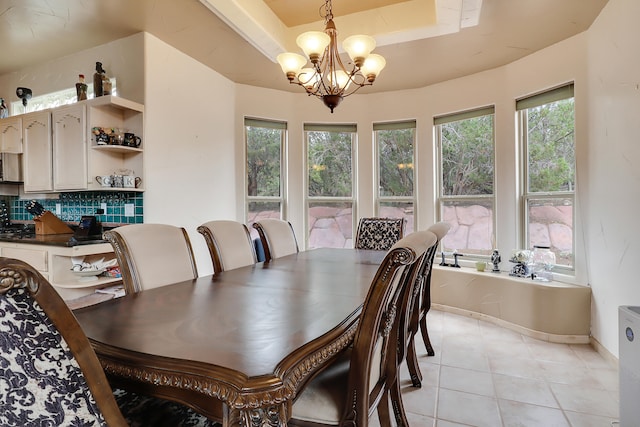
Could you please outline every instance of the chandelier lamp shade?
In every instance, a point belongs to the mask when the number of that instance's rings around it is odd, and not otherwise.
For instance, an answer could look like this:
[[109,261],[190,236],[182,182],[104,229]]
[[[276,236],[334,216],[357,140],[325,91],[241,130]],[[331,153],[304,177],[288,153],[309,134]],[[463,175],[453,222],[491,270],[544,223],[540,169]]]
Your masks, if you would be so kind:
[[324,32],[318,31],[305,32],[297,37],[296,42],[306,56],[288,52],[279,54],[277,60],[290,83],[302,86],[308,95],[320,98],[332,113],[343,98],[354,93],[363,86],[371,85],[387,63],[381,55],[371,53],[375,47],[376,43],[372,37],[364,35],[356,35],[346,38],[341,45],[351,60],[346,67],[340,56],[338,48],[337,32],[333,19],[331,0],[325,0],[324,9],[325,28]]

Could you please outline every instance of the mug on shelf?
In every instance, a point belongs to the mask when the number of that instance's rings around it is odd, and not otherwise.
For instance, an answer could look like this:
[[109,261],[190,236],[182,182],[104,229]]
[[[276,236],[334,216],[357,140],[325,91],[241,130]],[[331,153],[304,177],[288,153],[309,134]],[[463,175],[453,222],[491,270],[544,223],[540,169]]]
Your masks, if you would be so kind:
[[126,188],[137,188],[141,182],[141,178],[131,175],[124,175],[123,178],[123,186]]
[[139,147],[141,143],[141,138],[132,133],[124,133],[123,145],[131,147]]
[[117,175],[113,175],[113,182],[112,187],[123,188],[124,186],[124,179],[123,175],[119,175],[115,174]]
[[97,145],[105,145],[109,144],[110,140],[110,136],[105,133],[100,133],[95,135],[95,140]]
[[98,183],[103,187],[112,187],[114,182],[113,177],[112,175],[105,175],[103,176],[96,176],[95,178]]
[[124,141],[124,137],[122,133],[116,133],[109,136],[109,144],[112,145],[123,145]]

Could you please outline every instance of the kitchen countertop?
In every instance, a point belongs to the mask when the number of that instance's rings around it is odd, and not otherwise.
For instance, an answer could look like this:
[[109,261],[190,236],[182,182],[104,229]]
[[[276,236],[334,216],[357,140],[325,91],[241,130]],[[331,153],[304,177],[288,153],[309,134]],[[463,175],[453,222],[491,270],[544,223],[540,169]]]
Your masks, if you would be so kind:
[[102,238],[102,235],[89,236],[85,237],[75,237],[73,233],[63,234],[40,235],[32,234],[6,233],[8,234],[0,234],[0,242],[33,244],[68,247],[93,244],[98,244],[107,243],[107,241]]

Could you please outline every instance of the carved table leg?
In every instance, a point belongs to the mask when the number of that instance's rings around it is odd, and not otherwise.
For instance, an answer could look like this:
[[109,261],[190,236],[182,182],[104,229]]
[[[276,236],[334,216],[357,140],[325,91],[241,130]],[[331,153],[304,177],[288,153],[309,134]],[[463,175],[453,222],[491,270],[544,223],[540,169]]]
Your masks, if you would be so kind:
[[223,427],[287,427],[287,421],[288,405],[286,402],[278,405],[251,409],[237,409],[229,408],[226,404],[224,408]]

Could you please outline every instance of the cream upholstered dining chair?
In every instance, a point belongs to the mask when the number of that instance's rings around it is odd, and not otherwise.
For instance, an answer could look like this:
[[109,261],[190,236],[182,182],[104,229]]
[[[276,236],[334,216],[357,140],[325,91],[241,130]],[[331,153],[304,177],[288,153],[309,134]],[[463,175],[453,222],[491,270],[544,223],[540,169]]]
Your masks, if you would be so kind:
[[425,231],[413,233],[401,240],[389,250],[379,267],[366,297],[352,346],[337,357],[335,361],[311,380],[296,398],[292,406],[292,415],[289,425],[302,426],[348,425],[359,427],[367,427],[373,412],[377,410],[381,427],[390,426],[389,400],[394,410],[394,416],[398,425],[408,426],[400,393],[398,374],[399,353],[397,349],[401,339],[400,322],[402,315],[402,302],[414,282],[409,280],[411,268],[423,255],[435,238],[432,233]]
[[257,263],[256,251],[248,230],[245,224],[239,222],[226,220],[216,220],[207,222],[198,227],[197,231],[202,234],[207,244],[214,268],[214,274],[233,269]]
[[399,240],[404,236],[405,221],[404,218],[375,218],[360,218],[357,229],[355,243],[354,245],[355,249],[384,250],[388,250]]
[[420,371],[415,348],[415,336],[420,329],[427,352],[428,356],[434,356],[435,352],[432,345],[429,337],[426,316],[431,307],[431,297],[430,290],[432,270],[435,254],[440,243],[450,229],[450,225],[446,222],[442,221],[432,225],[428,230],[434,233],[437,239],[436,244],[428,250],[425,256],[425,261],[417,278],[421,282],[413,305],[411,317],[409,324],[410,333],[407,348],[407,363],[412,383],[414,387],[421,387],[422,376]]
[[[120,399],[116,400],[102,367],[91,345],[71,311],[49,282],[32,267],[22,261],[0,257],[0,355],[2,399],[0,415],[0,426],[50,425],[105,426],[110,427],[156,425],[214,427],[215,423],[180,404],[150,397],[144,399],[145,405],[131,406],[128,402],[140,400],[139,395],[118,392],[126,406],[119,407]],[[163,424],[154,423],[153,420],[162,420]]]
[[265,261],[296,253],[299,251],[296,237],[290,222],[278,219],[269,218],[254,222],[253,226],[258,232],[265,254]]
[[199,277],[190,240],[185,228],[164,224],[132,224],[119,227],[105,232],[104,236],[112,245],[121,270],[123,282],[127,294]]

